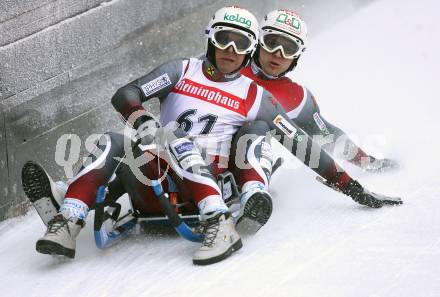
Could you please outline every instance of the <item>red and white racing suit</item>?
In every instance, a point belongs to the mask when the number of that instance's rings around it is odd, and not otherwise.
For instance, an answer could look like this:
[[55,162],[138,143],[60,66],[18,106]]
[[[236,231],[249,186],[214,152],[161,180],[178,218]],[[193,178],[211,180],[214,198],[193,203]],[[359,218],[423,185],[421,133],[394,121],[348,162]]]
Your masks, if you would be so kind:
[[[216,175],[227,169],[234,171],[239,185],[243,188],[250,182],[261,182],[267,186],[270,173],[270,163],[264,157],[264,134],[258,134],[245,144],[244,163],[251,166],[243,166],[237,162],[238,151],[230,151],[231,145],[237,132],[249,122],[258,122],[268,130],[273,130],[283,140],[288,137],[291,141],[291,146],[287,148],[303,162],[329,182],[343,188],[351,179],[343,170],[338,167],[331,157],[292,121],[272,95],[247,77],[238,74],[229,76],[220,73],[209,61],[191,58],[174,60],[160,66],[148,74],[120,88],[112,98],[112,105],[127,121],[133,113],[143,111],[142,103],[156,96],[160,101],[160,121],[163,128],[176,121],[206,157],[201,165],[199,157],[184,158],[194,148],[186,142],[169,143],[172,158],[167,160],[157,156],[150,157],[148,162],[140,167],[145,177],[154,179],[161,175],[170,163],[172,170],[168,172],[178,187],[181,193],[196,204],[202,212],[227,209],[223,201],[216,180]],[[156,209],[157,204],[150,186],[143,183],[134,175],[129,165],[124,163],[120,164],[114,157],[124,157],[123,135],[108,132],[97,145],[97,152],[90,162],[82,168],[69,187],[65,197],[80,200],[90,207],[94,204],[97,188],[101,185],[106,185],[115,173],[126,191],[134,201],[134,206],[146,212]],[[165,190],[170,184],[166,178],[163,182]],[[151,152],[138,152],[139,155]]]

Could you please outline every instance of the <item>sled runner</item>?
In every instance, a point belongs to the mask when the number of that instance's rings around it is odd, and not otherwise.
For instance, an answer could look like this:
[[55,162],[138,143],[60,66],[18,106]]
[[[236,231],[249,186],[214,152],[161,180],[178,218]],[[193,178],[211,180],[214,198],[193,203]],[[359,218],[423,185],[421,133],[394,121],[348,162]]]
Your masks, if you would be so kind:
[[[116,243],[128,235],[142,224],[152,227],[156,225],[173,227],[180,236],[190,241],[199,242],[203,241],[203,235],[197,232],[200,225],[200,218],[196,207],[191,207],[192,211],[186,210],[184,206],[190,202],[181,201],[175,185],[169,188],[173,191],[166,194],[157,180],[153,187],[156,198],[160,203],[163,215],[155,213],[141,213],[132,207],[125,214],[121,214],[121,204],[117,202],[117,198],[109,198],[107,187],[103,186],[98,187],[94,208],[95,212],[94,221],[94,234],[96,246],[100,248],[106,248]],[[58,211],[67,187],[64,183],[60,182],[55,183],[43,168],[37,162],[27,161],[22,170],[22,181],[23,189],[45,224],[53,218]],[[240,210],[239,191],[234,177],[231,172],[227,171],[218,175],[218,185],[222,192],[223,198],[230,209],[235,220],[240,216]]]
[[[109,247],[128,235],[136,228],[140,228],[140,224],[145,223],[149,225],[154,225],[169,226],[173,227],[180,236],[187,240],[195,242],[199,242],[203,241],[203,235],[197,231],[200,224],[200,215],[195,211],[189,213],[184,211],[182,206],[190,202],[181,202],[179,198],[179,193],[175,192],[165,193],[161,185],[158,181],[153,181],[154,194],[159,201],[162,208],[163,216],[151,213],[140,213],[132,208],[125,214],[121,216],[121,205],[117,202],[107,198],[106,188],[102,186],[98,189],[97,194],[95,208],[94,231],[95,242],[98,248],[104,248]],[[233,174],[228,171],[218,175],[218,184],[222,192],[224,200],[231,210],[234,217],[237,218],[240,213],[239,192]]]

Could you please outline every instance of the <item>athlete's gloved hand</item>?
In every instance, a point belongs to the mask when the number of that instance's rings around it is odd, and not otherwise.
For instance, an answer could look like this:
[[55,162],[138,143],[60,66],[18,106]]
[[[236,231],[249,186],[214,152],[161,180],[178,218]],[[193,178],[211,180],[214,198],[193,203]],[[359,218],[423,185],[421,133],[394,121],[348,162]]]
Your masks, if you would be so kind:
[[391,159],[383,158],[385,159],[376,159],[372,157],[370,157],[370,162],[361,167],[366,171],[371,172],[381,172],[398,169],[399,168],[399,164],[395,161]]
[[360,183],[355,180],[351,180],[348,184],[342,191],[343,193],[347,195],[360,204],[374,208],[379,208],[385,205],[398,205],[404,202],[398,197],[390,197],[372,192],[364,188]]
[[148,145],[152,144],[155,138],[156,133],[160,126],[158,122],[153,119],[152,117],[145,115],[141,115],[141,116],[137,118],[135,123],[134,124],[134,128],[135,128],[137,132],[136,137],[137,135],[138,140],[137,142],[144,145]]

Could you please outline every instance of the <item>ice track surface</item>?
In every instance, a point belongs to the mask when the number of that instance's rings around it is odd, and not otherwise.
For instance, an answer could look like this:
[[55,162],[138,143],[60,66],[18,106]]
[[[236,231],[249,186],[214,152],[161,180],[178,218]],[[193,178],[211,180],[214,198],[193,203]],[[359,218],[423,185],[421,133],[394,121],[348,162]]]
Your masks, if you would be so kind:
[[359,206],[346,197],[317,183],[312,172],[290,161],[275,175],[271,187],[274,197],[274,212],[270,221],[256,236],[244,239],[244,247],[230,258],[218,264],[200,268],[192,265],[191,256],[199,246],[174,236],[137,235],[103,252],[95,247],[92,234],[93,214],[88,218],[88,224],[79,237],[75,261],[65,261],[38,254],[35,250],[35,242],[45,229],[34,211],[25,216],[0,223],[0,277],[1,297],[58,296],[150,296],[307,296],[436,297],[440,296],[440,186],[438,173],[439,157],[438,83],[440,64],[440,25],[437,19],[440,4],[433,0],[413,1],[379,0],[319,35],[312,38],[308,50],[301,60],[294,78],[310,87],[320,104],[323,115],[354,137],[360,145],[378,156],[395,157],[403,167],[398,171],[380,174],[367,174],[346,164],[353,175],[371,190],[404,197],[404,205],[374,210]]

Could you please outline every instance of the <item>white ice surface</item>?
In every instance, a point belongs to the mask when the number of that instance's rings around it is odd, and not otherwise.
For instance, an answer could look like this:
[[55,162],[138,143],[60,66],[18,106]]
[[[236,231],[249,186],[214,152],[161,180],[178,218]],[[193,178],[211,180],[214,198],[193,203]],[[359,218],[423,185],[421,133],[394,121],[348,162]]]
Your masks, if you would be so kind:
[[398,171],[381,174],[368,174],[346,164],[352,174],[373,191],[402,196],[405,202],[403,206],[372,209],[359,206],[348,198],[317,183],[312,172],[291,162],[275,174],[271,188],[274,195],[274,212],[270,221],[256,236],[244,239],[244,247],[226,261],[207,267],[192,266],[191,257],[198,245],[173,236],[135,236],[110,249],[102,251],[95,247],[92,235],[93,215],[89,217],[87,227],[79,236],[75,261],[62,261],[37,253],[34,248],[36,239],[42,235],[44,229],[36,213],[32,211],[26,216],[0,223],[0,296],[115,296],[305,296],[436,297],[440,296],[440,185],[438,173],[440,148],[438,110],[440,106],[438,93],[440,61],[440,24],[438,20],[439,3],[434,0],[409,1],[393,0],[378,0],[357,13],[313,38],[294,75],[295,79],[306,84],[316,96],[324,116],[354,137],[360,145],[378,156],[388,156],[397,159],[403,167]]

